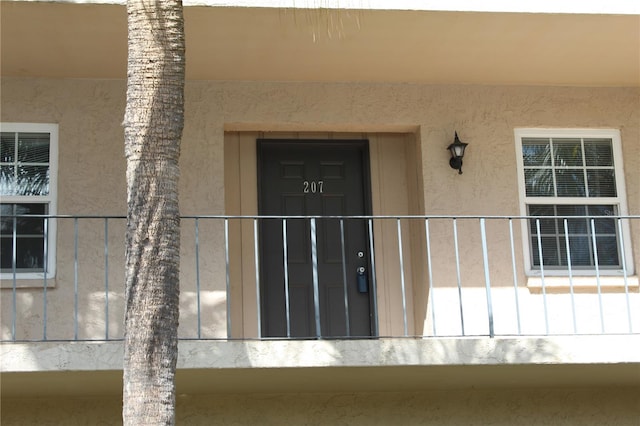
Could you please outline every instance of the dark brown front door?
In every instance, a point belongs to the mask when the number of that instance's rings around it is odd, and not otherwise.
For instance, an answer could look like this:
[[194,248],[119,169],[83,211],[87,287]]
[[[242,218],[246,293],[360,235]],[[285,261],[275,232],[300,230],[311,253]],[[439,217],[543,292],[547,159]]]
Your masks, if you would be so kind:
[[369,214],[368,141],[258,140],[259,198],[259,214],[274,216],[323,216],[313,219],[261,219],[260,226],[261,333],[265,337],[355,337],[372,335],[371,304],[374,296],[370,279],[368,225],[365,219],[326,218],[326,216],[359,216]]

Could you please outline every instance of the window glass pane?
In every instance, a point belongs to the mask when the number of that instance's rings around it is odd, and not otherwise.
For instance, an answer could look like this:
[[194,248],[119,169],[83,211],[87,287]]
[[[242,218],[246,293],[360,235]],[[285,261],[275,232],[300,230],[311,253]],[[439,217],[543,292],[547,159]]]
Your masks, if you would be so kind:
[[525,166],[551,166],[550,145],[548,139],[534,138],[527,138],[522,141],[523,160]]
[[13,195],[40,196],[49,195],[49,171],[50,151],[50,133],[18,133],[17,152],[16,151],[16,133],[2,132],[0,158],[3,163],[0,167],[0,195]]
[[[556,266],[560,265],[559,256],[558,246],[557,241],[555,237],[541,237],[542,247],[542,254],[544,265],[545,267],[550,266]],[[533,265],[540,266],[538,247],[538,238],[532,238],[532,255]]]
[[16,190],[18,195],[48,195],[49,191],[49,166],[19,166],[18,169],[17,186]]
[[557,215],[563,217],[558,220],[558,226],[560,233],[564,235],[564,218],[567,217],[567,226],[569,234],[586,234],[588,231],[588,220],[586,219],[568,218],[572,216],[586,216],[586,206],[580,205],[557,205]]
[[21,272],[34,272],[43,270],[44,236],[38,237],[18,237],[16,244],[17,251],[16,264],[17,268],[21,270]]
[[553,139],[554,145],[554,163],[555,167],[560,167],[583,166],[581,139]]
[[544,219],[531,219],[531,229],[532,235],[537,235],[537,231],[538,223],[539,221],[539,224],[541,235],[546,235],[550,234],[555,235],[557,232],[556,223],[556,219]]
[[618,214],[618,210],[616,206],[612,205],[588,205],[587,208],[588,214],[592,216],[615,216]]
[[613,166],[613,160],[612,143],[611,139],[585,139],[584,143],[586,166]]
[[[17,226],[16,230],[18,235],[44,235],[44,218],[37,217],[33,218],[27,217],[17,217]],[[46,214],[46,204],[17,204],[15,208],[16,215],[42,215]]]
[[[572,267],[587,266],[591,266],[593,262],[591,254],[591,244],[589,236],[573,236],[569,238],[571,262]],[[568,265],[565,254],[563,262],[563,265]],[[566,247],[566,242],[562,240],[563,248]]]
[[589,192],[589,197],[616,197],[617,195],[614,169],[609,170],[587,170],[587,176]]
[[2,132],[0,136],[0,162],[6,162],[11,163],[15,162],[15,134],[7,132]]
[[[566,252],[567,237],[564,231],[564,218],[567,218],[568,237],[571,261],[571,267],[579,269],[592,269],[595,264],[595,258],[593,254],[593,232],[595,228],[596,245],[598,252],[599,267],[620,267],[619,250],[619,243],[616,219],[608,217],[617,213],[615,205],[529,205],[528,209],[529,215],[542,216],[539,220],[540,224],[544,266],[553,269],[564,269],[568,264],[568,258]],[[536,219],[530,219],[531,251],[532,262],[535,267],[540,267],[538,252],[538,239],[536,227]],[[542,217],[556,215],[557,219],[545,219]],[[569,218],[573,216],[585,216],[585,219],[575,218]]]
[[[0,264],[3,272],[12,271],[13,261],[14,241],[16,253],[16,267],[21,272],[35,272],[43,270],[44,262],[44,255],[45,233],[44,218],[22,217],[22,215],[42,215],[48,212],[47,204],[41,203],[23,203],[21,204],[0,204],[0,211],[1,215],[0,222],[0,237],[1,241]],[[14,238],[14,227],[15,229],[15,241]]]
[[557,205],[556,208],[557,214],[560,216],[583,216],[587,214],[587,205]]
[[16,195],[16,187],[15,170],[15,166],[4,166],[0,166],[0,195]]
[[613,219],[593,219],[593,226],[595,229],[596,235],[605,235],[603,234],[616,235],[616,221]]
[[49,163],[49,133],[18,133],[18,161],[29,163]]
[[[556,223],[555,219],[545,219],[541,218],[539,219],[530,219],[530,229],[532,235],[537,235],[537,222],[539,222],[540,229],[541,235],[548,234],[556,234]],[[554,206],[550,205],[530,205],[528,210],[530,216],[555,216]]]
[[[617,231],[616,219],[611,218],[594,218],[593,221],[595,228],[596,235],[603,235],[607,234],[612,235],[616,235]],[[589,206],[589,212],[590,216],[610,216],[615,215],[616,210],[614,206],[610,205],[595,205],[593,206]],[[591,223],[589,226],[591,227]]]
[[552,205],[529,205],[528,208],[528,214],[532,216],[551,216],[555,215],[555,207]]
[[14,214],[15,205],[11,204],[0,204],[0,231],[3,236],[6,234],[8,235],[12,233],[13,222],[13,218],[10,216]]
[[30,215],[43,215],[47,214],[47,205],[42,203],[35,204],[1,204],[0,207],[1,216],[0,221],[0,232],[2,236],[13,235],[14,224],[15,226],[17,235],[40,235],[44,233],[44,219],[37,217],[27,217]]
[[12,268],[12,259],[13,241],[11,237],[7,236],[8,237],[2,236],[0,239],[0,267],[2,271],[10,271]]
[[601,237],[596,237],[596,244],[598,252],[598,262],[600,266],[618,266],[620,262],[618,251],[618,247],[617,238],[614,236],[605,236]]
[[585,197],[586,195],[583,169],[556,169],[556,174],[557,196],[562,197]]
[[554,187],[552,171],[551,169],[529,169],[525,171],[525,176],[526,196],[554,196]]

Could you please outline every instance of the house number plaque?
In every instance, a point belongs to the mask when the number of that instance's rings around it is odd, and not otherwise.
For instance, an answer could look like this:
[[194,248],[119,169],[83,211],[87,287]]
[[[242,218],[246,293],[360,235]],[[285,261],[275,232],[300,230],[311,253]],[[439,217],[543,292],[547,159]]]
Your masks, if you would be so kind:
[[323,181],[306,181],[306,179],[303,183],[303,193],[307,194],[310,193],[323,193]]

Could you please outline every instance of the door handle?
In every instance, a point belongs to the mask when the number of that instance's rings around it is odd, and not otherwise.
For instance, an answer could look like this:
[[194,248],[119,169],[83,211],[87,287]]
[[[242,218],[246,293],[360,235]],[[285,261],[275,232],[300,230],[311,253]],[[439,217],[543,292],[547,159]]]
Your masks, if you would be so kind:
[[365,267],[362,266],[357,268],[357,284],[358,292],[361,293],[368,293],[368,281]]

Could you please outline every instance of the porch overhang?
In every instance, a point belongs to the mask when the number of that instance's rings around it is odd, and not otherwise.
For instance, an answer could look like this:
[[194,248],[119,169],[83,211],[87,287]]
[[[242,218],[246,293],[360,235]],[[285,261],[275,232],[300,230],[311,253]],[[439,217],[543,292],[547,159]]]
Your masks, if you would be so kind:
[[[368,340],[244,341],[180,341],[177,379],[177,394],[267,392],[395,391],[449,389],[640,386],[640,335],[618,336],[569,336],[514,338],[372,339]],[[2,397],[106,395],[121,393],[122,341],[106,342],[51,342],[7,343],[0,345],[2,360]]]
[[[279,2],[283,7],[265,7],[265,1],[191,2],[185,9],[187,48],[187,78],[191,80],[258,81],[397,82],[432,84],[539,85],[639,87],[640,80],[640,12],[633,9],[581,7],[571,14],[550,7],[551,13],[540,13],[540,8],[521,11],[488,7],[480,11],[458,2],[448,7],[437,7],[438,2],[419,10],[410,10],[411,5],[386,9],[377,2],[364,2],[362,9],[287,8],[287,2]],[[124,4],[71,3],[15,1],[2,3],[2,77],[88,78],[109,79],[126,79],[126,12]]]

